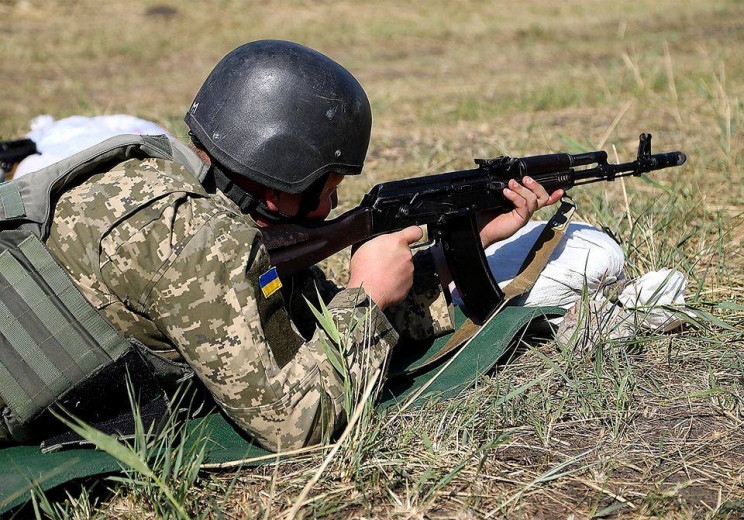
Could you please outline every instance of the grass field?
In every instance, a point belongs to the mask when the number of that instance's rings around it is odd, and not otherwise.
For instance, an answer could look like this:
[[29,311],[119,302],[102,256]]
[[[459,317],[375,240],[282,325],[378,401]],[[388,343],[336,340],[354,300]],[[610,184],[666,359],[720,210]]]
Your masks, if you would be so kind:
[[[370,186],[382,181],[470,166],[474,157],[608,149],[624,161],[632,159],[640,132],[653,132],[656,151],[681,149],[689,156],[686,166],[654,175],[655,184],[634,180],[576,190],[580,219],[609,229],[622,243],[631,277],[662,266],[678,268],[688,276],[688,303],[710,315],[699,327],[671,335],[643,337],[639,347],[606,340],[588,350],[552,342],[526,352],[461,398],[412,411],[363,418],[321,474],[317,472],[328,451],[256,470],[203,475],[178,499],[184,514],[167,504],[154,486],[110,483],[113,493],[83,495],[46,513],[54,517],[139,518],[145,517],[276,518],[292,516],[340,518],[744,518],[744,249],[744,179],[744,3],[737,0],[671,0],[612,2],[589,0],[505,2],[450,0],[410,1],[174,1],[0,0],[0,138],[21,137],[33,117],[47,112],[55,117],[126,113],[152,120],[184,137],[183,113],[212,66],[238,43],[263,38],[289,39],[314,47],[347,66],[367,89],[375,117],[366,174],[342,185],[343,210],[355,205]],[[336,278],[344,280],[343,255],[327,263]],[[315,476],[319,479],[305,496],[301,491]]]

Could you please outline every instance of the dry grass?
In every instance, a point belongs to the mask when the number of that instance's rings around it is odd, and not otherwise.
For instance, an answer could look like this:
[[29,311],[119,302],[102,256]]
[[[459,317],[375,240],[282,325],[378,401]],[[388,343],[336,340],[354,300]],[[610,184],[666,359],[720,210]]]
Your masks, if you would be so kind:
[[[744,4],[735,0],[601,2],[597,0],[513,2],[438,1],[280,2],[118,2],[0,0],[0,73],[4,79],[0,104],[0,137],[21,136],[33,115],[128,113],[151,119],[184,136],[181,116],[212,65],[237,43],[267,37],[295,40],[325,52],[350,68],[370,93],[375,119],[366,176],[345,182],[342,195],[350,208],[376,182],[468,166],[473,157],[614,147],[622,161],[632,157],[640,131],[653,132],[657,150],[682,149],[690,158],[684,169],[656,174],[657,185],[627,182],[627,206],[620,183],[576,191],[583,220],[608,227],[624,243],[630,275],[661,267],[676,267],[688,274],[690,300],[729,324],[644,340],[642,348],[629,352],[627,345],[606,342],[586,352],[553,343],[528,351],[462,398],[389,417],[367,418],[321,476],[301,511],[309,516],[383,518],[591,518],[744,518],[742,375],[744,313],[734,305],[725,310],[717,302],[744,302],[742,167],[744,143]],[[275,518],[288,511],[323,459],[319,455],[237,474],[206,476],[186,507],[194,516]],[[93,516],[144,517],[152,510],[136,488],[123,487]],[[344,279],[343,254],[327,263],[337,278]],[[76,515],[89,516],[82,505]]]

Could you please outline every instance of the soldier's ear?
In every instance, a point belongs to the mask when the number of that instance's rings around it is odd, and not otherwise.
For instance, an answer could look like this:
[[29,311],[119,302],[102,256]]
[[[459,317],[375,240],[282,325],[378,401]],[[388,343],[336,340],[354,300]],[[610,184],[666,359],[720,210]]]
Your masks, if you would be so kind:
[[278,190],[270,188],[266,188],[264,196],[267,207],[273,211],[279,211],[281,193]]
[[277,211],[278,207],[280,194],[277,190],[270,188],[264,186],[260,193],[261,197],[268,208],[273,211]]

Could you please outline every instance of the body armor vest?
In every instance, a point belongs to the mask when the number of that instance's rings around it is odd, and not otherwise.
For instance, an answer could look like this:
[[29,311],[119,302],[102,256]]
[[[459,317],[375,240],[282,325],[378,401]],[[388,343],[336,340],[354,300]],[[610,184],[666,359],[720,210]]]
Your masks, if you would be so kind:
[[[151,353],[142,345],[124,338],[81,294],[63,267],[58,264],[44,244],[50,230],[53,204],[59,194],[97,171],[130,159],[163,159],[179,163],[201,182],[209,169],[184,143],[171,141],[165,136],[122,135],[110,139],[60,162],[11,182],[0,184],[0,397],[2,404],[0,428],[15,442],[38,441],[60,431],[61,425],[49,411],[55,408],[61,408],[111,433],[125,433],[132,417],[122,417],[122,410],[129,410],[127,379],[131,382],[141,403],[159,403],[151,412],[153,418],[163,415],[165,404],[162,391],[155,376],[178,378],[189,374],[188,365],[170,362]],[[56,446],[66,443],[63,439],[50,444]]]

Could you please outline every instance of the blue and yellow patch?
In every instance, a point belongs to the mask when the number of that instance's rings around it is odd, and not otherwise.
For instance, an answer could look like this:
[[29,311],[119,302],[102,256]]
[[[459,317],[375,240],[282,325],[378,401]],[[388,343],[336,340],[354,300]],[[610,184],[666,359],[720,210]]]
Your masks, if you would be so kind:
[[265,273],[259,276],[259,285],[265,297],[268,298],[283,286],[279,278],[275,267],[273,267]]

